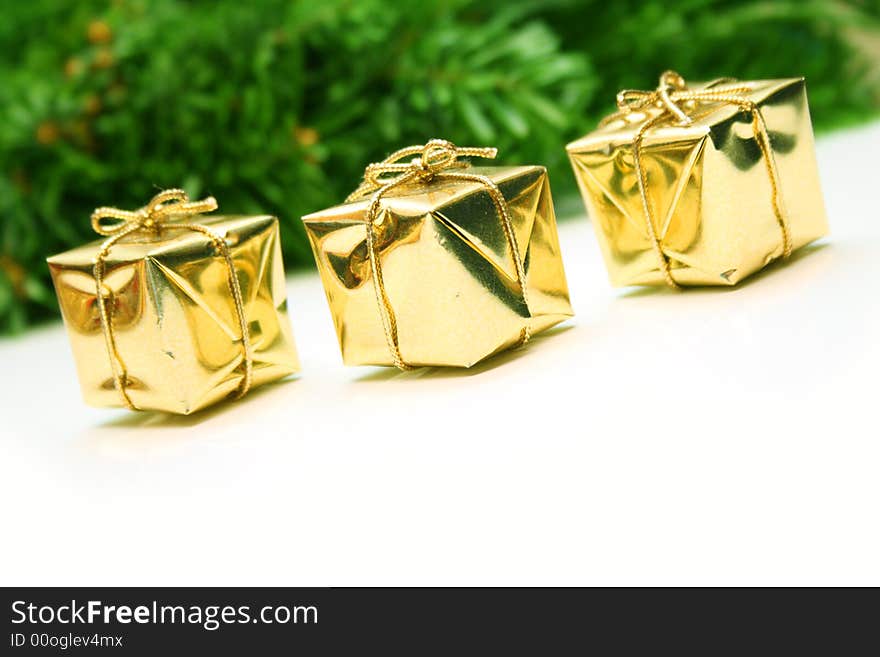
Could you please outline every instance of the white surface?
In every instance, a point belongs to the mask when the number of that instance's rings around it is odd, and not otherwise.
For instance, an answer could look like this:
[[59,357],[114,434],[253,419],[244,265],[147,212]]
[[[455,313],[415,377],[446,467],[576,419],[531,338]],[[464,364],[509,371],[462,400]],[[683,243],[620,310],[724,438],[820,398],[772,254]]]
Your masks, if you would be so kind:
[[289,291],[294,327],[304,367],[301,377],[254,393],[244,400],[187,419],[88,408],[82,405],[66,338],[60,324],[0,343],[4,413],[0,453],[0,585],[88,585],[697,584],[880,584],[880,449],[877,413],[880,246],[876,153],[880,148],[880,123],[820,141],[819,154],[832,237],[808,253],[731,291],[615,291],[609,287],[590,225],[582,219],[563,224],[561,240],[577,319],[523,349],[470,371],[397,371],[342,366],[319,279],[309,274],[290,279]]

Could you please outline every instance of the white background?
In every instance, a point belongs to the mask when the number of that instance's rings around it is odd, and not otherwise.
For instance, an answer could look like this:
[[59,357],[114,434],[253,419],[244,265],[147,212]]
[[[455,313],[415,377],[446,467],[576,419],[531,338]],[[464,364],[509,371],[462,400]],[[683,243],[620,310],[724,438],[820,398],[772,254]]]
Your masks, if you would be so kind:
[[243,401],[184,418],[84,407],[66,337],[60,324],[0,342],[3,411],[0,448],[0,585],[375,585],[880,584],[880,451],[878,421],[880,225],[878,167],[880,123],[820,140],[819,157],[832,237],[733,290],[614,290],[609,287],[591,227],[582,217],[563,224],[561,236],[576,318],[528,346],[469,371],[430,370],[405,373],[375,368],[344,368],[318,277],[306,273],[290,279],[289,294],[295,332],[304,367],[301,377],[254,392]]

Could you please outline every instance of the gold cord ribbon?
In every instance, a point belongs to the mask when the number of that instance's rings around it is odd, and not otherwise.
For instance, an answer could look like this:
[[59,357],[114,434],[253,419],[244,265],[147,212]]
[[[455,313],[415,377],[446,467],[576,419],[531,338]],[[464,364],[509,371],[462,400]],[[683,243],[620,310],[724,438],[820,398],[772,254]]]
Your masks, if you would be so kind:
[[642,144],[644,136],[651,128],[664,124],[686,126],[693,123],[692,113],[703,104],[718,103],[737,106],[751,114],[753,132],[764,161],[771,187],[771,200],[773,211],[782,234],[783,256],[787,258],[792,252],[792,242],[789,224],[782,206],[779,178],[765,121],[758,105],[742,95],[751,91],[750,87],[729,78],[714,81],[704,89],[690,89],[683,77],[674,71],[666,71],[661,77],[657,89],[653,91],[625,90],[617,94],[617,104],[619,111],[605,118],[600,125],[606,124],[636,112],[657,109],[662,110],[652,118],[646,118],[633,139],[632,145],[633,157],[648,234],[667,284],[675,289],[679,287],[672,277],[669,260],[663,251],[653,223],[651,205],[647,195],[647,176],[642,163]]
[[108,237],[95,257],[93,263],[93,271],[96,284],[96,298],[115,385],[127,407],[137,411],[126,390],[126,386],[129,381],[125,365],[118,352],[112,324],[112,316],[107,309],[107,298],[112,297],[112,291],[104,287],[105,261],[113,245],[125,237],[138,232],[160,232],[164,228],[195,231],[205,235],[210,239],[214,248],[224,259],[228,274],[228,283],[240,329],[245,372],[236,394],[236,398],[242,397],[251,387],[253,376],[253,359],[248,326],[245,314],[243,296],[228,245],[223,237],[204,225],[182,221],[187,218],[217,209],[217,202],[212,196],[192,203],[185,192],[179,189],[169,189],[156,194],[147,205],[134,212],[110,207],[97,208],[91,215],[92,228],[98,233]]
[[[402,370],[414,369],[401,356],[396,317],[385,286],[376,241],[376,227],[382,224],[381,200],[390,190],[408,183],[426,184],[437,179],[477,182],[486,188],[499,216],[514,260],[517,282],[520,286],[526,307],[528,307],[525,269],[515,234],[508,204],[496,183],[486,176],[460,171],[469,166],[469,162],[460,158],[468,157],[495,158],[498,149],[485,147],[459,147],[446,140],[434,139],[423,145],[410,146],[394,152],[384,160],[367,166],[362,183],[345,201],[350,202],[372,195],[365,217],[367,250],[376,295],[387,343],[394,365]],[[530,338],[530,330],[527,322],[522,330],[519,345],[525,344]]]

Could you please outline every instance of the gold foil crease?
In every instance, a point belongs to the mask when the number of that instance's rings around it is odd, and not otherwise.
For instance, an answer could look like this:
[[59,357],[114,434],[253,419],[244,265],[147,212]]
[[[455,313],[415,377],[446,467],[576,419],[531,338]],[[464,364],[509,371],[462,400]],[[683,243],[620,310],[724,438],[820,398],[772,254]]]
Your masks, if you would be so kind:
[[[653,212],[654,226],[663,254],[669,259],[671,275],[678,285],[733,285],[783,255],[783,239],[771,202],[772,187],[751,123],[751,116],[736,106],[714,103],[696,108],[691,125],[661,125],[646,132],[641,152],[648,182],[647,191]],[[615,119],[566,147],[613,285],[664,284],[664,277],[647,234],[646,221],[633,162],[632,141],[641,124],[660,110],[652,108]],[[742,96],[757,103],[767,126],[781,188],[781,201],[790,227],[792,247],[797,249],[827,234],[828,228],[820,186],[804,79],[803,78],[740,82],[750,90]],[[701,89],[706,85],[694,84],[690,88]]]
[[[572,316],[546,169],[538,166],[515,167],[469,167],[467,172],[490,177],[499,187],[508,204],[516,240],[525,268],[528,306],[517,280],[516,264],[490,195],[480,183],[438,179],[426,184],[415,183],[395,188],[382,198],[376,241],[386,290],[396,315],[401,356],[409,366],[470,366],[519,342],[524,325],[534,335]],[[392,365],[367,256],[365,214],[370,203],[367,197],[303,217],[322,280],[346,365]]]
[[[228,271],[224,260],[217,256],[207,235],[176,228],[171,224],[158,234],[136,233],[115,244],[105,258],[104,289],[117,347],[127,369],[126,391],[136,408],[188,414],[219,401],[235,392],[242,377],[243,359],[235,309],[229,296]],[[287,311],[286,290],[277,219],[270,216],[202,216],[197,220],[226,239],[239,281],[252,345],[254,387],[300,370]],[[104,241],[97,241],[47,259],[76,362],[83,397],[91,406],[125,406],[116,388],[97,306],[92,264]]]

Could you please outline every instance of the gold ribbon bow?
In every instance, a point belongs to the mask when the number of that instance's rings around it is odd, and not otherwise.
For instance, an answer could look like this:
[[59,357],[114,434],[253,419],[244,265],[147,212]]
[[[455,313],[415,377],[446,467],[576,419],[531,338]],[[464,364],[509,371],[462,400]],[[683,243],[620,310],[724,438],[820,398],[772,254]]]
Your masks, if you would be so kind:
[[129,211],[111,207],[100,207],[91,214],[92,227],[98,233],[108,237],[95,257],[93,271],[96,284],[96,296],[102,327],[114,377],[114,383],[126,406],[137,411],[126,390],[126,385],[130,383],[123,360],[118,352],[112,324],[112,317],[107,308],[107,301],[112,297],[113,291],[104,287],[105,261],[113,245],[125,237],[138,232],[151,232],[158,233],[167,228],[195,231],[207,235],[215,249],[224,259],[228,274],[228,283],[240,329],[244,366],[244,375],[236,393],[236,398],[243,396],[251,387],[253,375],[253,360],[249,332],[240,285],[228,246],[224,238],[206,226],[186,221],[188,218],[217,209],[218,205],[212,196],[192,203],[182,189],[169,189],[156,194],[147,205],[135,211]]
[[[486,176],[464,171],[470,164],[466,157],[496,158],[497,149],[488,147],[459,147],[446,140],[434,139],[425,144],[406,147],[394,152],[384,160],[367,166],[362,183],[345,201],[352,202],[372,194],[365,217],[367,250],[376,295],[387,343],[394,365],[402,370],[414,369],[401,356],[396,317],[386,290],[376,243],[376,228],[382,221],[380,210],[382,197],[396,187],[410,183],[426,184],[438,179],[476,182],[484,186],[492,200],[502,224],[515,264],[517,282],[520,286],[526,307],[528,306],[525,269],[514,231],[510,211],[506,200],[495,182]],[[531,336],[527,322],[522,330],[519,345],[524,344]]]
[[698,108],[707,104],[720,103],[726,105],[734,105],[751,114],[753,132],[764,161],[771,187],[771,200],[773,211],[782,234],[783,257],[788,257],[793,249],[789,224],[782,206],[778,174],[765,121],[758,105],[744,96],[751,91],[750,87],[730,78],[717,79],[702,89],[690,89],[683,77],[674,71],[666,71],[661,75],[658,87],[654,91],[624,90],[617,94],[618,112],[605,118],[600,125],[640,112],[654,109],[661,110],[652,117],[648,113],[632,141],[633,157],[648,234],[666,282],[673,288],[679,287],[672,277],[669,260],[664,253],[654,227],[652,208],[646,192],[648,183],[641,159],[643,138],[650,129],[659,125],[687,126],[693,123],[693,114]]

